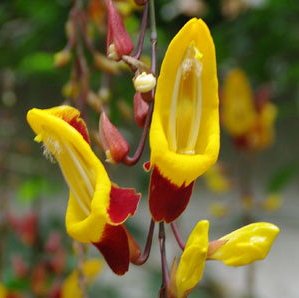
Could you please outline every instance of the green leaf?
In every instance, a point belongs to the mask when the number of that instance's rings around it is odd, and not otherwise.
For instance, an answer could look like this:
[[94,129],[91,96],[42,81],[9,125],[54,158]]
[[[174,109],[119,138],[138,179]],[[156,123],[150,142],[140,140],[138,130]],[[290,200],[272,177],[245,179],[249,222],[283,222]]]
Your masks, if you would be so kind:
[[268,192],[278,192],[280,191],[288,185],[295,176],[299,174],[299,168],[298,164],[288,164],[279,169],[271,178],[268,184],[267,188]]
[[48,182],[44,178],[40,177],[36,177],[30,179],[23,182],[19,188],[17,194],[17,198],[18,198],[20,202],[26,203],[30,203],[38,199],[42,196],[42,194],[48,193],[50,189],[50,186]]
[[24,57],[20,64],[20,70],[26,73],[49,72],[53,71],[54,70],[53,63],[53,53],[41,52],[36,52],[34,53]]

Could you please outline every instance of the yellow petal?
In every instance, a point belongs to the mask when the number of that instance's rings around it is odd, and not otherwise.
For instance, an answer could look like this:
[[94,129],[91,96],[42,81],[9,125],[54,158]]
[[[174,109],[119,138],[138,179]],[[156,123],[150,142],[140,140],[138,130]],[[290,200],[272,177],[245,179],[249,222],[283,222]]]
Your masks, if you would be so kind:
[[244,134],[248,132],[252,127],[256,119],[256,113],[254,104],[254,100],[251,87],[247,77],[245,73],[240,69],[232,69],[228,74],[224,81],[222,102],[221,109],[221,113],[222,117],[223,125],[228,132],[233,136],[239,136]]
[[254,223],[243,227],[230,233],[219,239],[221,241],[225,241],[223,245],[221,246],[209,256],[209,260],[210,259],[218,260],[229,266],[241,266],[249,264],[255,261],[264,259],[269,252],[275,239],[280,231],[278,227],[270,223],[262,222],[258,223]]
[[[67,277],[63,283],[61,291],[61,294],[62,298],[82,298],[83,296],[82,292],[79,286],[79,277],[78,270],[76,269]],[[82,277],[84,281],[84,283],[90,284],[92,281],[98,274],[102,269],[102,262],[96,259],[92,259],[84,262],[82,268]]]
[[219,149],[219,126],[218,103],[218,84],[216,72],[216,64],[214,44],[208,28],[202,20],[194,18],[187,22],[170,43],[162,63],[160,75],[158,79],[153,116],[150,132],[151,164],[157,166],[162,175],[178,186],[184,183],[188,185],[207,170],[217,160]]
[[[37,136],[35,140],[43,143],[45,154],[58,162],[67,183],[70,189],[70,193],[66,217],[66,224],[67,232],[75,239],[81,242],[98,242],[108,218],[107,209],[109,206],[111,183],[105,170],[100,160],[96,157],[87,141],[82,120],[79,116],[79,111],[69,106],[60,106],[46,110],[34,109],[30,110],[27,115],[27,120]],[[82,130],[82,134],[78,130]]]
[[170,289],[175,292],[175,297],[180,298],[185,297],[188,292],[189,292],[198,284],[202,277],[205,266],[206,259],[208,247],[208,237],[209,221],[204,220],[197,223],[197,224],[191,233],[189,237],[177,268],[174,279],[175,281],[174,289]]

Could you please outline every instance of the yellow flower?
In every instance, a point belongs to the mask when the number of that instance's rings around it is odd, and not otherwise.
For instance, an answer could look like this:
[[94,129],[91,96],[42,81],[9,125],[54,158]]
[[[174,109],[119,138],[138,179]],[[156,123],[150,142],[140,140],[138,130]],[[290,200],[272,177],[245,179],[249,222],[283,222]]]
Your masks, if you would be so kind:
[[246,75],[241,69],[232,69],[227,75],[224,82],[223,89],[221,105],[221,113],[223,125],[228,132],[230,134],[235,137],[242,135],[246,133],[251,129],[255,122],[257,114],[255,110],[253,93],[250,84]]
[[[89,144],[89,137],[85,123],[80,117],[80,112],[71,106],[60,106],[45,110],[33,109],[28,112],[27,119],[32,128],[37,135],[34,141],[43,142],[44,154],[53,160],[57,161],[70,190],[69,200],[66,215],[66,228],[69,235],[80,242],[93,244],[101,251],[112,270],[118,274],[123,274],[128,270],[130,253],[129,248],[130,237],[122,224],[127,218],[135,213],[140,197],[133,189],[123,189],[112,184],[102,164],[93,152]],[[114,260],[116,256],[123,261],[117,264]],[[109,241],[115,238],[119,241]]]
[[[83,296],[82,290],[80,289],[79,284],[79,273],[77,269],[75,269],[65,280],[62,285],[61,292],[61,297],[64,298],[82,298]],[[84,262],[82,268],[82,277],[84,281],[84,284],[90,284],[93,280],[100,272],[102,269],[103,263],[96,259],[91,259]]]
[[[191,188],[194,180],[205,172],[217,160],[219,149],[219,126],[218,103],[218,84],[216,70],[216,64],[214,44],[208,28],[202,20],[193,18],[180,30],[170,43],[161,66],[161,71],[157,83],[153,116],[150,130],[151,166],[155,169],[152,176],[152,181],[154,181],[153,175],[160,175],[169,189],[173,189],[173,194],[178,189]],[[155,189],[154,193],[150,193],[150,207],[153,217],[157,221],[165,220],[167,222],[171,221],[178,217],[185,208],[191,194],[190,189],[186,190],[188,194],[177,210],[173,210],[172,214],[162,211],[156,214],[156,209],[161,209],[156,204],[155,199],[161,188],[166,187],[152,184],[150,190]],[[169,200],[173,205],[177,204],[171,193],[169,191]],[[161,201],[160,197],[156,201]]]
[[230,233],[219,239],[219,241],[224,243],[214,252],[209,255],[209,259],[218,260],[229,266],[241,266],[249,264],[255,261],[264,259],[268,254],[275,239],[280,231],[278,227],[272,224],[264,222],[260,222],[258,223],[254,223],[243,227]]
[[208,237],[209,221],[204,220],[197,223],[197,224],[191,233],[186,244],[184,251],[180,259],[179,265],[173,273],[172,271],[172,278],[170,287],[170,291],[174,297],[179,298],[187,297],[186,296],[198,283],[201,280],[205,266],[205,263],[207,255],[209,242],[208,241]]
[[279,228],[272,224],[263,222],[251,224],[243,227],[215,241],[209,242],[208,237],[209,221],[203,220],[198,222],[189,237],[186,244],[178,265],[174,267],[171,273],[171,281],[168,290],[170,298],[185,298],[194,287],[199,283],[202,278],[206,260],[220,260],[225,264],[231,266],[243,266],[266,257],[275,239],[279,232]]
[[153,116],[150,132],[151,164],[157,166],[162,175],[178,186],[184,183],[189,184],[206,171],[216,160],[218,156],[219,146],[218,94],[218,85],[216,73],[216,65],[214,45],[208,28],[202,20],[194,18],[187,22],[170,43],[162,63],[160,75],[158,79]]

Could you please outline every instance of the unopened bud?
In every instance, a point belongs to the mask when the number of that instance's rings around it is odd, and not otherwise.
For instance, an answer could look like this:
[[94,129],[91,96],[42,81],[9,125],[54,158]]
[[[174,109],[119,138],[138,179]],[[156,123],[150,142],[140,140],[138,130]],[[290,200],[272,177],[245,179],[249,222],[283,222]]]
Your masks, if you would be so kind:
[[130,54],[134,47],[130,37],[128,33],[125,28],[123,21],[119,13],[112,3],[112,0],[105,0],[105,2],[107,9],[108,26],[107,39],[107,54],[110,59],[116,60],[120,60],[122,56]]
[[210,243],[208,253],[208,259],[218,260],[229,266],[241,266],[246,265],[258,260],[264,259],[267,255],[271,248],[271,247],[279,232],[279,228],[271,223],[262,222],[258,223],[254,223],[243,227],[230,233],[219,239]]
[[153,74],[149,73],[148,75],[146,72],[143,72],[133,79],[134,86],[136,91],[138,92],[145,93],[151,91],[156,85],[156,79]]
[[145,122],[146,117],[148,113],[148,105],[143,99],[141,95],[141,93],[137,92],[134,96],[134,117],[135,121],[139,127],[143,127]]
[[129,145],[125,139],[119,131],[110,121],[106,114],[103,112],[101,115],[99,122],[99,133],[100,141],[105,152],[108,162],[115,163],[119,162],[128,154],[129,150]]
[[54,57],[54,63],[55,67],[62,67],[69,63],[69,62],[71,58],[71,52],[69,50],[65,49],[65,50],[60,51],[55,54]]

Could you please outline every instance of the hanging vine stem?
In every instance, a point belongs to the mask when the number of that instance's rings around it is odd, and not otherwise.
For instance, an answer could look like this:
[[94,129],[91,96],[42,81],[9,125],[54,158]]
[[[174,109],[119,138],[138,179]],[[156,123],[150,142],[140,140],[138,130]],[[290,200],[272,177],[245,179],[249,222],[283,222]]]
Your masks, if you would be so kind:
[[164,222],[160,222],[159,225],[159,242],[161,257],[162,277],[162,284],[160,290],[160,298],[167,298],[167,290],[169,283],[169,273],[167,263],[166,255],[165,240],[166,240],[165,231]]
[[151,221],[148,233],[146,242],[145,247],[143,252],[138,259],[132,262],[134,264],[139,266],[144,264],[147,260],[150,254],[151,249],[152,245],[153,236],[155,225],[155,223],[152,219]]
[[[145,122],[144,127],[139,143],[133,157],[127,156],[121,161],[126,165],[131,166],[135,165],[139,160],[141,156],[144,149],[151,122],[152,115],[154,102],[155,88],[151,93],[151,99],[149,103],[149,107]],[[155,16],[155,11],[154,0],[150,0],[149,3],[150,26],[151,32],[151,71],[153,75],[156,75],[156,67],[157,61],[156,57],[157,37],[156,21]]]
[[177,224],[174,222],[173,221],[170,225],[175,238],[180,248],[183,250],[185,249],[185,244],[178,229]]
[[144,42],[145,35],[148,21],[148,1],[144,6],[144,7],[141,24],[139,37],[135,53],[133,56],[135,59],[139,59],[142,53]]

